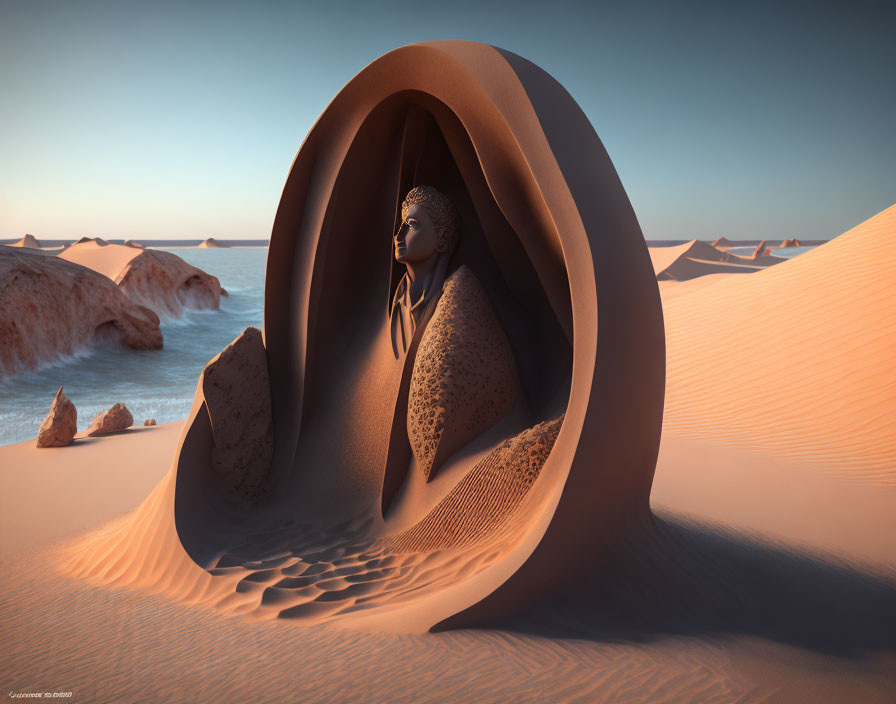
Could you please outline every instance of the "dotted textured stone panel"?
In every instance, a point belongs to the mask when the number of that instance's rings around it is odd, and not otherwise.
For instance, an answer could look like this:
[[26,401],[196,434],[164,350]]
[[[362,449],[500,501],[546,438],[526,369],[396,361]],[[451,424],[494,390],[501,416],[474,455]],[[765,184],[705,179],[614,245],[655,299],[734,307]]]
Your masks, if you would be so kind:
[[214,440],[211,459],[213,470],[224,479],[226,487],[244,500],[251,502],[263,493],[269,473],[273,451],[273,428],[266,353],[260,330],[248,327],[244,332],[207,365],[202,375],[202,389],[211,421]]
[[409,390],[407,429],[412,451],[425,476],[430,479],[445,460],[508,413],[516,403],[519,393],[517,370],[511,347],[480,283],[468,268],[461,267],[445,281],[441,297],[422,337],[415,360]]
[[551,421],[545,421],[507,440],[482,460],[469,472],[437,507],[415,526],[387,541],[387,550],[400,553],[427,552],[463,547],[501,537],[510,517],[533,485],[550,453],[562,425],[565,414]]

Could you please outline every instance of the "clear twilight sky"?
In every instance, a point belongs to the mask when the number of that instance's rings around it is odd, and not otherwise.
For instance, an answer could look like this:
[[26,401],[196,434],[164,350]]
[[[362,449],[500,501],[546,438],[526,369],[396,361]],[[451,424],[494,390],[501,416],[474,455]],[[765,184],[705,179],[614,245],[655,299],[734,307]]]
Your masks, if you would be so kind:
[[467,39],[491,44],[521,54],[554,76],[583,107],[612,158],[648,239],[832,237],[896,202],[896,3],[734,2],[448,2],[143,2],[79,0],[0,0],[0,236],[151,238],[267,238],[288,169],[304,137],[331,99],[365,65],[397,46],[434,39]]

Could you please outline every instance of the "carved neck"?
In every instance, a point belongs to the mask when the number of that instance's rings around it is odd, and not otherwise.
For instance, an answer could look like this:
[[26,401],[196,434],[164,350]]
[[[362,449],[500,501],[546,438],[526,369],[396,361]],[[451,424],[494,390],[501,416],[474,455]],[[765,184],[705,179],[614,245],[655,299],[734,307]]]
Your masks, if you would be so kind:
[[433,273],[436,269],[438,264],[443,257],[437,254],[423,262],[411,264],[410,262],[406,264],[409,286],[408,291],[412,304],[419,300],[422,295],[430,288]]

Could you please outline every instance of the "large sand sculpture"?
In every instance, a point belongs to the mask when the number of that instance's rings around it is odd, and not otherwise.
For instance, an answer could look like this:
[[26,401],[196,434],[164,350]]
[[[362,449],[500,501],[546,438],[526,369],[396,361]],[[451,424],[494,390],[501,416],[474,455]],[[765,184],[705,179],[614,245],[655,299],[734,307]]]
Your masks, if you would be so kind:
[[[67,566],[74,573],[142,587],[260,617],[339,622],[343,626],[421,631],[482,623],[527,603],[558,579],[572,579],[587,553],[590,563],[637,528],[651,525],[648,500],[659,443],[664,387],[664,334],[657,282],[637,220],[609,158],[585,115],[557,81],[521,57],[483,44],[448,41],[412,45],[389,53],[365,68],[330,104],[301,147],[283,192],[272,235],[266,280],[265,335],[249,331],[215,359],[203,374],[171,471],[135,514],[80,547]],[[406,267],[395,260],[393,237],[407,222],[406,193],[423,183],[445,194],[458,211],[463,230],[455,249],[441,260],[444,283],[433,299],[428,318],[400,345],[390,315]]]
[[218,309],[222,290],[217,278],[189,264],[179,257],[169,252],[132,246],[110,244],[99,238],[93,239],[83,239],[57,254],[59,258],[79,264],[102,274],[115,282],[130,299],[161,314],[180,314],[184,308],[207,309]]
[[150,310],[133,302],[105,277],[84,267],[50,256],[43,256],[27,248],[17,249],[0,246],[0,375],[31,369],[65,354],[73,354],[81,348],[101,342],[119,341],[134,349],[161,349],[163,342],[158,317]]

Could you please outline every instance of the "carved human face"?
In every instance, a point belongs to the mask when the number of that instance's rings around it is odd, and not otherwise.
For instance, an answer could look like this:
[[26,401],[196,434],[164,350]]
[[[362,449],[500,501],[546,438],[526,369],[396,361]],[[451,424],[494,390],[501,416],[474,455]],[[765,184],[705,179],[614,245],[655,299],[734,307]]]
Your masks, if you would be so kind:
[[447,239],[444,230],[435,228],[429,215],[423,205],[418,203],[408,209],[407,216],[395,237],[395,259],[402,263],[414,265],[423,263],[447,249]]

